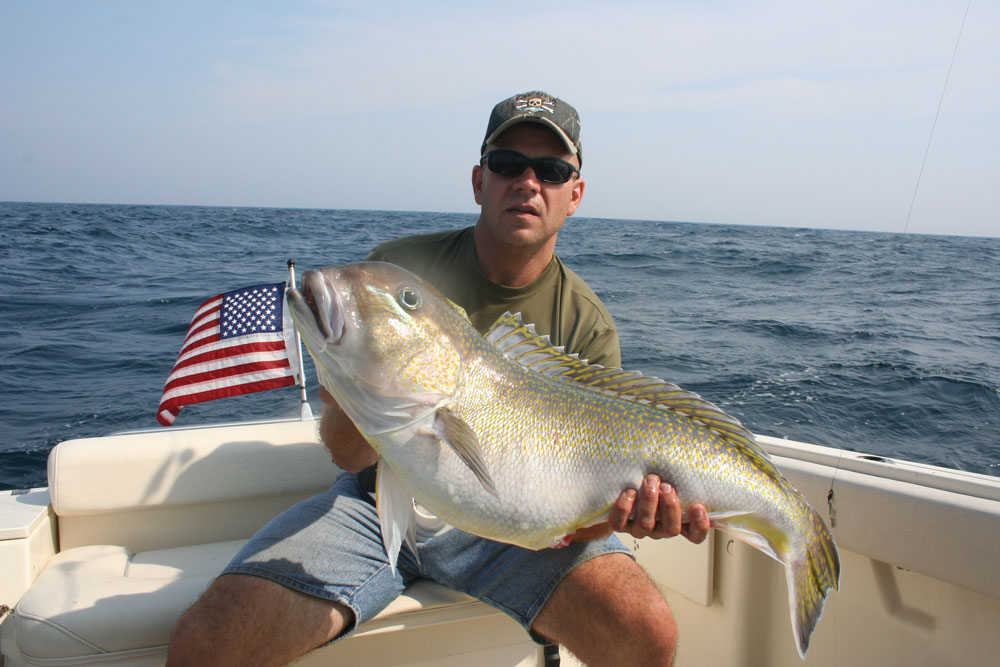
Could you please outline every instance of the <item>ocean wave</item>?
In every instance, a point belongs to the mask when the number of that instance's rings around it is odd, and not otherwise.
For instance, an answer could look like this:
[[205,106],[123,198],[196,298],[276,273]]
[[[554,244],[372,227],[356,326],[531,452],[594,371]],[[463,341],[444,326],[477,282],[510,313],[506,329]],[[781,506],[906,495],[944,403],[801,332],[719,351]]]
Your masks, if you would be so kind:
[[[1000,240],[643,221],[610,221],[573,217],[560,232],[559,255],[597,290],[618,324],[626,367],[678,383],[726,409],[758,433],[1000,475],[1000,274]],[[156,404],[193,312],[204,299],[231,288],[286,278],[288,258],[295,257],[299,270],[359,259],[378,243],[405,234],[466,226],[476,220],[469,214],[205,207],[0,204],[0,256],[5,272],[0,298],[8,326],[0,335],[0,483],[44,484],[44,453],[60,440],[155,425]],[[180,417],[185,424],[296,415],[298,391],[283,390],[190,406]]]

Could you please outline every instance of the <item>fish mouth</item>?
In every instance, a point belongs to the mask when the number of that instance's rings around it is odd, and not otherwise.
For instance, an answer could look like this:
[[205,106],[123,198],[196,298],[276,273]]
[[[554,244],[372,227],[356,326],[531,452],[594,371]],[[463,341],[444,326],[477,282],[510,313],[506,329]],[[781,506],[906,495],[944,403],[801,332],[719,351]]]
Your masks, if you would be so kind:
[[315,337],[322,341],[322,350],[328,345],[339,345],[344,337],[346,326],[343,307],[335,289],[331,287],[322,271],[310,270],[303,273],[301,291],[293,289],[289,293],[292,305],[300,314],[309,313],[317,329]]

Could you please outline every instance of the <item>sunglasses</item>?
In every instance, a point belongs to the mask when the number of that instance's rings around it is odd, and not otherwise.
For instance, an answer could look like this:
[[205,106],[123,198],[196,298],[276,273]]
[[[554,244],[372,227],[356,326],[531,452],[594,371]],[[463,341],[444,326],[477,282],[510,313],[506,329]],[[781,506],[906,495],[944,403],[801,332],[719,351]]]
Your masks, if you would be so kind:
[[514,178],[520,175],[527,167],[531,167],[538,179],[546,183],[557,184],[565,183],[575,174],[579,175],[580,171],[572,164],[564,160],[553,157],[530,158],[518,152],[504,149],[490,150],[482,156],[481,163],[484,159],[490,171],[507,178]]

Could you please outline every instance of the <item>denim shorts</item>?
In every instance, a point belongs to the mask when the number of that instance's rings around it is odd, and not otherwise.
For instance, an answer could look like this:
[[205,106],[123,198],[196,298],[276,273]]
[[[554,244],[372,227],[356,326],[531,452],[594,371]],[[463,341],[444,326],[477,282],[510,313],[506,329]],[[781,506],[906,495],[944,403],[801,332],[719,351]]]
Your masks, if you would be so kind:
[[[258,531],[238,553],[222,574],[237,573],[262,577],[300,592],[348,606],[354,613],[355,625],[341,636],[348,636],[357,625],[374,617],[418,578],[430,579],[478,599],[505,612],[530,631],[532,622],[558,584],[573,568],[592,558],[610,553],[631,553],[614,535],[604,540],[569,544],[566,548],[535,551],[474,536],[454,528],[417,545],[419,561],[406,544],[402,546],[395,571],[390,566],[383,546],[373,495],[363,490],[355,474],[342,474],[329,490],[293,506]],[[536,642],[544,643],[540,637],[531,633]]]

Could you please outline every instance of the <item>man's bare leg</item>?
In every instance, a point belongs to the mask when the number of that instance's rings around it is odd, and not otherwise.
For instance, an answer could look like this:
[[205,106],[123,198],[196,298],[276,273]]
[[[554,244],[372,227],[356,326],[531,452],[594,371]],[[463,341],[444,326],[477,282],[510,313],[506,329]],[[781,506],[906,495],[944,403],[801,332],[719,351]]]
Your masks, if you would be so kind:
[[173,630],[168,651],[168,665],[282,665],[337,636],[353,622],[353,612],[345,606],[303,594],[262,578],[238,574],[227,574],[216,579],[198,601],[181,616]]
[[590,665],[673,665],[678,635],[675,619],[664,598],[645,572],[627,554],[615,553],[594,558],[575,568],[557,587],[533,623],[532,629],[543,636],[565,646],[584,663]]

